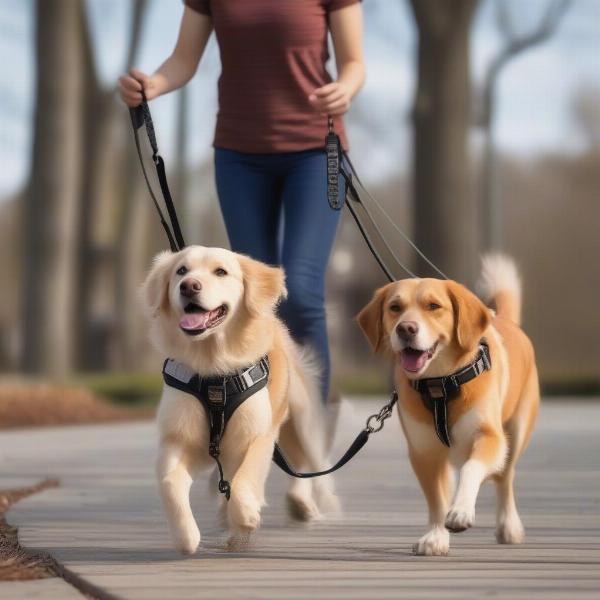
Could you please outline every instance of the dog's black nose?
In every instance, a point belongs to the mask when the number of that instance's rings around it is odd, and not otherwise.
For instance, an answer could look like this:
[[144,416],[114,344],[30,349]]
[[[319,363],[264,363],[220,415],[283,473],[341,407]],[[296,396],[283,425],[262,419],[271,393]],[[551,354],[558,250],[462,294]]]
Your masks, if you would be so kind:
[[413,321],[402,321],[397,325],[396,330],[397,334],[401,339],[405,340],[409,340],[417,334],[419,330],[419,326],[417,322]]
[[181,295],[187,298],[191,298],[195,296],[199,293],[202,288],[200,281],[192,278],[188,278],[181,281],[180,286],[179,285]]

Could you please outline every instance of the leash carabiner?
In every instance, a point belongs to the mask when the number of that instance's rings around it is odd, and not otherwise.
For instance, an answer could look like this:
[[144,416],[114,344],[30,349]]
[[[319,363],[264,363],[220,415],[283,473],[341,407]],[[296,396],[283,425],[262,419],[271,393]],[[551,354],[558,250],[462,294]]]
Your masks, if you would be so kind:
[[[277,466],[289,475],[298,478],[311,478],[326,475],[335,472],[343,466],[357,454],[367,442],[371,434],[379,432],[383,428],[385,420],[391,416],[394,406],[397,402],[398,398],[397,392],[394,390],[388,403],[377,413],[370,416],[367,421],[366,427],[360,431],[358,435],[343,456],[330,468],[322,471],[305,473],[296,472],[290,465],[281,450],[278,444],[275,444],[273,460]],[[370,422],[374,419],[378,422],[378,426],[372,426]]]
[[[394,405],[397,403],[398,395],[394,389],[390,402],[383,407],[379,412],[370,416],[367,420],[365,430],[369,432],[369,434],[378,432],[382,430],[386,420],[392,415]],[[371,421],[376,421],[378,425],[372,425]]]

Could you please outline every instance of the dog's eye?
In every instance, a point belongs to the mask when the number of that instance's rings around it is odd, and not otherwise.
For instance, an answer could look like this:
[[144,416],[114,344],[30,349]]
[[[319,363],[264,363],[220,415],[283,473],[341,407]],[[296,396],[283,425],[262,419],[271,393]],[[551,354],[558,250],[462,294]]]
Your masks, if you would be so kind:
[[433,311],[440,309],[442,307],[438,304],[433,302],[428,304],[428,310]]
[[188,271],[187,267],[185,266],[181,266],[176,272],[177,275],[181,276],[185,275]]
[[217,268],[213,273],[219,277],[223,277],[227,275],[228,274],[226,270],[222,268]]
[[400,313],[402,310],[402,309],[401,305],[397,304],[393,304],[389,306],[389,310],[396,313]]

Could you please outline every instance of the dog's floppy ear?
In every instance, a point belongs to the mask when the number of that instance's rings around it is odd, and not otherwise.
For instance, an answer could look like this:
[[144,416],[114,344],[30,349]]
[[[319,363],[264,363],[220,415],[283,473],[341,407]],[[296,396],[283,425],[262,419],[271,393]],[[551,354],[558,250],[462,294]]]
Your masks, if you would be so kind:
[[244,285],[244,299],[246,308],[252,317],[272,313],[279,300],[287,296],[284,271],[278,267],[272,267],[243,255],[238,255],[238,259],[242,269]]
[[360,311],[356,318],[359,326],[367,338],[372,348],[373,352],[378,353],[381,349],[385,333],[383,325],[383,306],[389,284],[376,290],[371,301]]
[[169,251],[164,251],[155,256],[149,273],[141,288],[141,293],[150,314],[155,315],[158,310],[166,303],[168,291],[168,282],[174,260],[177,254]]
[[489,310],[479,298],[464,286],[454,281],[447,282],[449,294],[452,303],[454,315],[454,328],[456,340],[461,349],[467,351],[475,348],[483,334],[491,322],[491,315]]

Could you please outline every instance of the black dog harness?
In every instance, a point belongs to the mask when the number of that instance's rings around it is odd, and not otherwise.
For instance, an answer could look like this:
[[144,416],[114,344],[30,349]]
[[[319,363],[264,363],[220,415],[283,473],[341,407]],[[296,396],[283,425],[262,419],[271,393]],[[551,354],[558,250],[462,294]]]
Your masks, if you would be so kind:
[[[249,367],[230,375],[214,377],[202,377],[185,365],[172,359],[166,359],[163,368],[163,377],[165,384],[196,397],[205,408],[209,423],[209,455],[216,461],[219,471],[219,490],[229,500],[231,492],[231,484],[225,479],[220,459],[220,443],[229,420],[235,411],[244,401],[267,385],[269,377],[269,359],[265,356]],[[385,422],[391,415],[398,398],[397,394],[394,390],[388,403],[381,408],[379,412],[370,416],[367,420],[365,428],[361,430],[346,452],[333,466],[322,471],[302,473],[295,471],[285,457],[277,443],[274,447],[273,461],[288,475],[298,478],[312,478],[335,472],[353,458],[367,442],[371,434],[381,431]]]
[[411,382],[412,387],[420,393],[424,406],[432,413],[437,436],[444,445],[450,447],[451,441],[448,429],[447,402],[458,396],[462,385],[474,379],[485,371],[491,369],[491,361],[488,343],[482,338],[477,356],[472,363],[455,373],[444,377],[419,379]]
[[163,368],[163,378],[166,384],[196,397],[205,408],[209,423],[209,454],[216,462],[220,473],[219,490],[229,500],[230,492],[230,483],[224,479],[222,466],[219,459],[220,451],[220,442],[224,434],[227,423],[235,411],[244,401],[267,385],[269,376],[269,358],[265,356],[247,368],[230,375],[209,377],[201,377],[187,366],[172,359],[166,359]]

